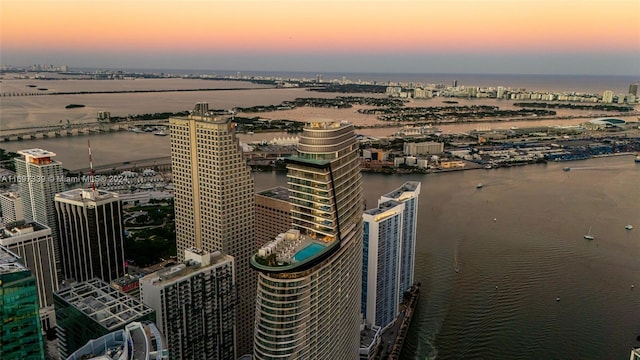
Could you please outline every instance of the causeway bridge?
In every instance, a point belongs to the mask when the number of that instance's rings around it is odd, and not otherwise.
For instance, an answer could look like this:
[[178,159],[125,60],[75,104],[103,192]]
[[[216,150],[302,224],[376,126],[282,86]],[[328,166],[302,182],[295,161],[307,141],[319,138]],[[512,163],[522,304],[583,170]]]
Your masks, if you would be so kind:
[[56,137],[75,136],[91,134],[110,133],[120,131],[127,131],[135,128],[139,129],[145,127],[164,127],[168,126],[168,119],[159,119],[154,120],[145,120],[121,122],[116,122],[98,121],[82,123],[72,123],[44,126],[37,126],[8,129],[0,129],[0,141],[4,142],[52,138]]

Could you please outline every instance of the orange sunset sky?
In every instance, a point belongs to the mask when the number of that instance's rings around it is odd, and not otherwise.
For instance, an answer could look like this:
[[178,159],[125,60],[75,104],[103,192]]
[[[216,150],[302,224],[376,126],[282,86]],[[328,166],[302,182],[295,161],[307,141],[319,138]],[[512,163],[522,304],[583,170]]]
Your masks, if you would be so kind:
[[584,73],[633,75],[640,74],[640,0],[578,1],[522,0],[414,0],[410,1],[352,0],[219,1],[211,0],[2,0],[0,4],[1,16],[0,59],[3,65],[58,64],[81,67],[247,70],[424,72]]

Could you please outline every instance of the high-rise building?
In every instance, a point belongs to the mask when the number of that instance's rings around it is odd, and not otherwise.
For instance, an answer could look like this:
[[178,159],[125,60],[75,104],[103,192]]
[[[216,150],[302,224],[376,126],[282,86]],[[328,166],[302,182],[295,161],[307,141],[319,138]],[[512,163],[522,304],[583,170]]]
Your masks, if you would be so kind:
[[134,322],[155,321],[155,312],[139,301],[111,287],[105,282],[97,278],[88,281],[72,284],[68,287],[60,290],[54,294],[58,348],[60,358],[65,359],[92,340],[96,339],[115,331],[124,329],[126,325]]
[[38,293],[36,283],[36,278],[32,275],[31,271],[22,264],[18,255],[0,245],[0,359],[44,359],[43,337],[41,331],[39,313]]
[[124,242],[124,232],[119,194],[102,190],[84,189],[75,189],[60,193],[55,195],[55,205],[58,216],[58,226],[61,232],[60,243],[64,278],[82,282],[96,277],[106,282],[122,277],[125,273]]
[[363,215],[363,264],[361,310],[367,324],[384,328],[393,324],[398,314],[402,298],[400,288],[401,282],[400,276],[401,248],[403,237],[403,219],[405,204],[394,200],[381,202],[377,208],[366,210]]
[[613,100],[614,92],[610,90],[607,90],[603,92],[602,99],[602,103],[613,103]]
[[418,203],[421,190],[421,183],[416,181],[410,181],[405,183],[397,189],[389,193],[384,195],[379,199],[379,203],[385,202],[391,200],[395,200],[405,204],[403,219],[403,235],[401,247],[400,274],[400,289],[401,295],[410,290],[414,283],[415,263],[415,249],[417,229],[418,209]]
[[118,354],[117,360],[160,360],[169,359],[169,357],[166,340],[157,327],[153,322],[144,321],[146,322],[134,322],[126,325],[123,330],[119,330],[115,331],[96,339],[91,340],[84,346],[72,353],[66,360],[103,360],[114,359],[113,354]]
[[256,234],[255,236],[257,247],[261,247],[266,243],[274,239],[278,234],[286,232],[291,226],[291,205],[289,202],[289,193],[286,187],[280,186],[262,191],[256,193],[255,200],[256,211],[255,214],[255,222]]
[[250,354],[253,348],[253,333],[255,314],[256,274],[249,265],[249,260],[255,251],[255,193],[254,182],[235,133],[235,127],[229,116],[219,117],[209,111],[207,103],[198,103],[189,116],[184,118],[170,118],[170,134],[177,250],[178,256],[183,258],[185,249],[193,248],[209,252],[220,251],[233,257],[234,261],[238,299],[236,310],[237,340],[237,355]]
[[639,83],[633,83],[629,85],[629,89],[628,94],[631,94],[635,96],[636,98],[638,95],[638,91]]
[[150,274],[140,279],[141,298],[144,303],[155,310],[157,319],[156,323],[168,341],[168,347],[171,359],[200,359],[213,360],[224,359],[235,360],[235,326],[234,321],[235,307],[237,302],[234,283],[233,258],[219,252],[210,253],[193,250],[186,250],[184,255],[185,263]]
[[59,232],[57,228],[54,200],[55,194],[64,191],[64,182],[62,179],[64,175],[61,163],[52,159],[56,154],[46,150],[34,148],[16,152],[22,156],[15,159],[16,169],[16,174],[18,181],[19,190],[24,206],[24,218],[29,222],[37,222],[51,228],[52,234],[54,241],[56,265],[58,271],[62,270],[59,243]]
[[257,293],[254,359],[286,358],[307,359],[358,359],[360,343],[360,310],[362,259],[362,222],[361,179],[358,153],[359,149],[352,124],[326,121],[306,124],[300,139],[296,156],[287,158],[289,195],[291,204],[292,229],[263,246],[251,260],[251,264],[259,271]]
[[9,192],[0,194],[0,208],[2,212],[2,227],[10,223],[17,221],[24,220],[24,205],[20,196],[18,192]]
[[34,276],[38,294],[39,309],[42,329],[47,331],[55,326],[55,316],[53,298],[53,293],[58,290],[58,282],[56,265],[54,257],[54,244],[50,228],[35,222],[29,223],[22,221],[14,223],[8,227],[0,229],[0,245],[4,246],[11,251],[21,257],[23,263],[27,268],[31,269]]

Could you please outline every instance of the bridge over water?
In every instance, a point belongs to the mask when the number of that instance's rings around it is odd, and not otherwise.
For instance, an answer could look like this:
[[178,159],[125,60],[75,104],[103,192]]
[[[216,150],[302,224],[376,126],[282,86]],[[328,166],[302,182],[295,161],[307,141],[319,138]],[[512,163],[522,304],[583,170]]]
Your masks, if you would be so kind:
[[146,120],[122,122],[113,123],[101,121],[82,123],[64,124],[44,126],[20,127],[22,128],[4,129],[0,130],[0,140],[4,142],[11,141],[16,141],[68,136],[74,136],[90,134],[110,133],[120,131],[126,131],[133,128],[145,127],[168,126],[168,120]]

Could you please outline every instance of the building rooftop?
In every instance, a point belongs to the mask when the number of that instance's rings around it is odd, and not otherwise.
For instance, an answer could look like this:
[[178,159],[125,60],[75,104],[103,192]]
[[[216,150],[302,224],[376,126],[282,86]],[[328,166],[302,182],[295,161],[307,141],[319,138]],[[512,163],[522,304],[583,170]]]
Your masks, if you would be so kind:
[[113,330],[122,327],[128,323],[143,316],[153,313],[153,310],[137,300],[111,287],[105,282],[99,279],[95,278],[88,281],[74,284],[57,292],[56,296],[85,314],[108,330]]
[[21,198],[19,193],[18,192],[10,191],[8,192],[7,192],[0,194],[0,196],[13,200],[16,200]]
[[0,274],[6,274],[16,272],[29,271],[26,267],[19,262],[20,257],[16,254],[12,252],[5,247],[0,245]]
[[47,150],[36,148],[32,149],[28,149],[22,150],[17,151],[18,154],[24,155],[33,158],[48,158],[56,156],[57,155],[53,152]]
[[169,283],[188,276],[204,268],[233,260],[231,256],[222,254],[219,250],[212,253],[208,253],[200,250],[190,249],[192,250],[185,250],[185,262],[147,275],[141,278],[139,282],[149,282],[154,285]]
[[379,335],[381,328],[378,326],[374,326],[372,327],[367,325],[365,326],[361,326],[360,337],[360,348],[368,348],[375,343],[376,339]]
[[30,234],[44,230],[49,230],[50,234],[50,228],[46,226],[36,222],[30,222],[28,223],[23,220],[7,224],[7,226],[3,228],[0,228],[0,239],[5,239],[18,237],[24,235]]
[[382,197],[394,199],[401,201],[406,199],[403,193],[409,192],[413,192],[419,190],[421,182],[415,181],[408,181],[410,182],[405,182],[402,186],[387,194]]
[[[125,326],[125,329],[112,332],[97,339],[90,340],[86,345],[77,350],[66,359],[69,360],[117,360],[156,359],[164,359],[168,357],[168,352],[166,348],[166,344],[163,337],[155,324],[151,322],[134,322]],[[162,354],[159,357],[153,356],[157,354]]]
[[261,191],[257,193],[259,195],[279,200],[288,201],[289,199],[289,192],[288,188],[282,186],[278,186],[273,188]]
[[56,199],[61,199],[86,202],[84,201],[97,201],[113,199],[119,199],[119,194],[117,193],[103,190],[99,190],[83,189],[79,188],[55,194]]
[[371,215],[373,216],[382,214],[394,208],[399,205],[402,205],[402,203],[395,200],[391,200],[380,203],[377,208],[367,209],[369,210],[364,211],[364,214]]
[[259,249],[258,253],[251,258],[251,264],[258,269],[275,272],[284,272],[314,264],[325,257],[336,249],[339,243],[334,236],[325,236],[321,238],[316,236],[302,235],[299,230],[291,229],[284,233],[278,235],[275,240],[269,242]]

